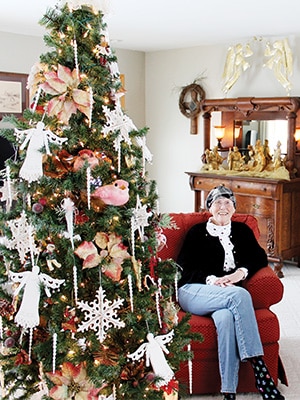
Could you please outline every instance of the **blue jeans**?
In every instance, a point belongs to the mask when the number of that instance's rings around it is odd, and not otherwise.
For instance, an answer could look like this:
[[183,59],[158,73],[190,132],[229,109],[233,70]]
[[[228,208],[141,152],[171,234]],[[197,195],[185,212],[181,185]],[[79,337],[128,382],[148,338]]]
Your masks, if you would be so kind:
[[221,392],[226,393],[236,393],[238,382],[238,374],[240,361],[245,361],[252,357],[263,355],[263,350],[253,307],[251,296],[246,289],[236,286],[231,286],[223,288],[215,285],[195,284],[186,284],[178,290],[179,303],[183,310],[190,313],[202,316],[211,315],[217,330],[218,340],[218,347],[219,365],[221,380]]

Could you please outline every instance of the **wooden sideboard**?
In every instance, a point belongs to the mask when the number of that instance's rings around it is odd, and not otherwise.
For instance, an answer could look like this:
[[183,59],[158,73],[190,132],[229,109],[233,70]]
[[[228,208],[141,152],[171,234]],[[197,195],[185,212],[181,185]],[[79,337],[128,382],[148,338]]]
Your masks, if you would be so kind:
[[231,189],[235,194],[237,201],[237,213],[243,213],[250,214],[256,217],[258,221],[260,232],[260,244],[266,250],[269,260],[274,263],[275,272],[281,277],[283,276],[282,270],[283,260],[297,259],[299,267],[300,251],[300,178],[288,180],[279,180],[251,177],[222,175],[210,173],[203,173],[187,172],[190,180],[190,186],[194,193],[195,200],[194,207],[194,211],[199,211],[204,208],[204,200],[211,189],[221,184]]

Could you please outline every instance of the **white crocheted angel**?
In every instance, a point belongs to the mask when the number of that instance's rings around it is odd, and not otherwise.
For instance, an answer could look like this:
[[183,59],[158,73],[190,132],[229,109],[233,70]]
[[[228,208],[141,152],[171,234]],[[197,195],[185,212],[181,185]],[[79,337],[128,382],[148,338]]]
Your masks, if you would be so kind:
[[157,382],[157,386],[159,387],[167,385],[174,376],[174,372],[173,371],[168,364],[165,358],[164,353],[168,354],[169,350],[166,348],[165,344],[170,342],[172,340],[174,333],[173,329],[167,334],[163,335],[159,335],[155,337],[152,333],[147,333],[147,338],[148,342],[143,344],[133,353],[127,356],[134,361],[141,359],[145,353],[146,357],[146,366],[148,367],[150,363],[156,376],[161,379]]
[[50,289],[59,289],[64,280],[54,279],[48,275],[40,272],[40,268],[36,265],[32,267],[32,271],[27,271],[19,273],[9,272],[9,276],[12,281],[20,284],[14,293],[14,297],[18,295],[22,288],[24,289],[21,305],[15,317],[16,324],[21,326],[24,328],[33,328],[39,325],[40,322],[39,313],[40,290],[42,285],[43,286],[48,297],[51,297]]
[[43,172],[42,163],[43,156],[42,149],[45,147],[47,155],[51,155],[48,142],[55,143],[61,146],[68,138],[62,138],[55,135],[52,131],[48,129],[44,129],[45,126],[43,122],[39,121],[36,127],[28,129],[23,131],[21,130],[15,129],[15,133],[18,137],[22,137],[26,134],[26,137],[19,150],[23,150],[29,142],[25,159],[19,173],[20,177],[26,180],[30,183],[37,180],[43,176]]

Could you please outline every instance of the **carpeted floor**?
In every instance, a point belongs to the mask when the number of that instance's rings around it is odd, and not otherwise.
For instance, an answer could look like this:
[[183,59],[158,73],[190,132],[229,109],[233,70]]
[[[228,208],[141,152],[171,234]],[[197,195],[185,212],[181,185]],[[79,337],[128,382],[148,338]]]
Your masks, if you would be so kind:
[[[289,383],[288,387],[279,383],[278,387],[287,400],[300,400],[300,268],[292,264],[285,264],[283,268],[284,276],[281,281],[284,285],[284,293],[283,300],[278,304],[271,308],[277,315],[279,319],[281,331],[280,348],[280,355],[284,365]],[[201,400],[222,399],[221,395],[203,395],[199,396],[191,396],[183,400]],[[250,393],[252,394],[237,394],[237,400],[258,400],[263,398],[258,394]]]

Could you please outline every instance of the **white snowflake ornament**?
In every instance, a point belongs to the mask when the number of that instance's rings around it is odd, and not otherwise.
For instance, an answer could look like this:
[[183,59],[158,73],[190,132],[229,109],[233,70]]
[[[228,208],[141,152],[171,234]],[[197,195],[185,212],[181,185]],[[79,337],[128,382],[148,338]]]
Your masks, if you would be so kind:
[[93,302],[89,304],[83,301],[78,301],[77,305],[80,310],[85,311],[84,319],[79,326],[77,330],[79,332],[83,332],[89,329],[94,330],[98,339],[101,343],[106,339],[108,328],[114,327],[119,329],[125,327],[125,323],[117,317],[117,311],[123,303],[125,299],[118,298],[117,300],[111,301],[105,299],[105,290],[100,286],[96,294],[96,298]]
[[7,221],[7,224],[11,230],[13,237],[14,238],[6,240],[6,244],[9,249],[16,249],[19,254],[21,263],[25,262],[26,255],[29,251],[32,254],[38,255],[39,251],[34,242],[34,238],[33,237],[34,231],[31,225],[27,221],[26,212],[23,210],[20,217],[14,220]]
[[132,229],[134,233],[137,229],[140,237],[141,242],[142,241],[144,240],[144,228],[148,226],[149,224],[148,219],[152,214],[152,212],[148,212],[147,209],[147,204],[143,205],[142,204],[140,200],[139,195],[137,195],[136,207],[133,211],[132,216]]
[[102,129],[103,134],[106,136],[111,132],[115,133],[119,131],[119,136],[115,139],[114,144],[115,150],[118,151],[120,147],[120,143],[123,141],[129,145],[131,145],[131,140],[129,136],[129,132],[133,130],[137,130],[133,122],[122,110],[120,104],[116,104],[115,109],[111,110],[106,106],[103,106],[103,110],[106,117],[107,121],[106,125]]

